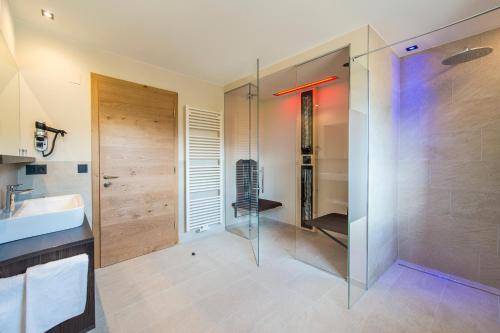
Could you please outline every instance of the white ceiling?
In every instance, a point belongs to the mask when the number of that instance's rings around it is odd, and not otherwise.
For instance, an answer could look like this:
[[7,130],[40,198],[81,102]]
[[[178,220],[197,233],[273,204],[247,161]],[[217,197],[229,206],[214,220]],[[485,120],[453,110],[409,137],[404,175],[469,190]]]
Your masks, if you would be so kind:
[[[69,37],[105,50],[117,53],[221,85],[242,77],[252,72],[257,57],[261,59],[262,68],[367,24],[371,24],[382,36],[389,43],[422,33],[499,5],[498,0],[328,0],[124,0],[9,0],[15,18],[33,24],[38,28]],[[41,8],[53,10],[57,18],[53,22],[43,18],[40,13]]]
[[[398,43],[392,46],[393,51],[401,57],[406,56],[431,48],[471,36],[500,27],[500,10],[496,10],[482,15],[478,17],[459,23],[445,29]],[[410,53],[406,51],[406,47],[417,44],[419,49]],[[478,44],[476,45],[465,45],[468,47],[474,47],[487,46],[489,45]]]

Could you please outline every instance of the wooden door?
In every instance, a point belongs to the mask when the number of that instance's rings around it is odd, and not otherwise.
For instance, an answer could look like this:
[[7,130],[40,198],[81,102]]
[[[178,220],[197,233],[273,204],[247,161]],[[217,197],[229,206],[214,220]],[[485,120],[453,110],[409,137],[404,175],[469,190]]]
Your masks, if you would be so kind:
[[97,108],[97,116],[94,109],[93,129],[97,124],[98,130],[99,170],[94,170],[94,184],[98,180],[100,239],[100,254],[101,266],[105,266],[155,251],[175,244],[178,239],[176,212],[177,196],[177,183],[175,171],[177,158],[176,153],[176,127],[177,93],[167,91],[98,75],[93,75],[92,79],[93,91],[93,108]]

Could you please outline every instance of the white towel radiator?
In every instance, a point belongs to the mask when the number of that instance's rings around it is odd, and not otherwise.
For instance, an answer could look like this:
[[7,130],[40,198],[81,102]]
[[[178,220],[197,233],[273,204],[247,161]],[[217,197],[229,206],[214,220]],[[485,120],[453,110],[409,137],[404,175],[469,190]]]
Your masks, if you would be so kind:
[[185,160],[186,166],[185,170],[186,196],[186,231],[196,230],[201,231],[206,230],[209,225],[223,223],[224,216],[223,197],[223,175],[224,141],[223,116],[220,112],[191,107],[186,105],[185,114]]

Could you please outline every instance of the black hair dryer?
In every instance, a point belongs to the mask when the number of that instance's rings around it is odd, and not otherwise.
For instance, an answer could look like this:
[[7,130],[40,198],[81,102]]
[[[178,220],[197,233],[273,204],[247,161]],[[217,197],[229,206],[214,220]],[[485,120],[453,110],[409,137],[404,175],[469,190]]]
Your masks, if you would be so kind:
[[[54,150],[57,137],[60,134],[63,138],[67,132],[63,130],[57,129],[47,126],[44,122],[40,122],[36,121],[35,124],[35,132],[34,136],[35,144],[35,149],[40,152],[41,152],[43,157],[46,157],[52,154]],[[48,132],[55,133],[49,153],[45,153],[48,149]]]

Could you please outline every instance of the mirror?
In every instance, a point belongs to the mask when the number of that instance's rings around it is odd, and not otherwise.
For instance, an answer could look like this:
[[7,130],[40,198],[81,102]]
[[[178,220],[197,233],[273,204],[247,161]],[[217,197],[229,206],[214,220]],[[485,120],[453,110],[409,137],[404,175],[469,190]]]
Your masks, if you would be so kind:
[[0,155],[20,155],[20,107],[19,84],[19,72],[14,58],[8,47],[3,35],[0,34]]

